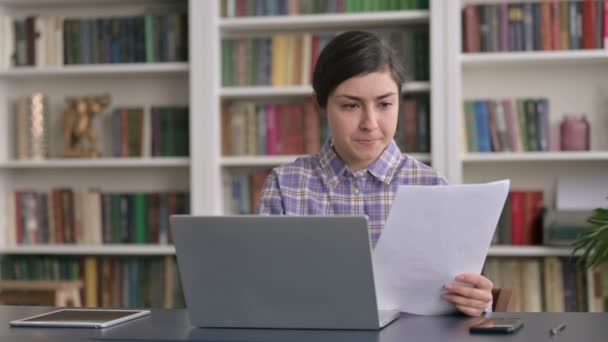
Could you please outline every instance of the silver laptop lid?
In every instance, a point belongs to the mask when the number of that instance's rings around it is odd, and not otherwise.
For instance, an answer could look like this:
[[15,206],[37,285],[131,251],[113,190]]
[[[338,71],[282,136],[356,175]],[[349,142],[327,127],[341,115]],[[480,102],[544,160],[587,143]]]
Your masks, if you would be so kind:
[[202,216],[174,215],[171,219],[179,269],[191,323],[196,326],[217,327],[367,329],[378,329],[379,325],[374,286],[367,218],[362,216]]

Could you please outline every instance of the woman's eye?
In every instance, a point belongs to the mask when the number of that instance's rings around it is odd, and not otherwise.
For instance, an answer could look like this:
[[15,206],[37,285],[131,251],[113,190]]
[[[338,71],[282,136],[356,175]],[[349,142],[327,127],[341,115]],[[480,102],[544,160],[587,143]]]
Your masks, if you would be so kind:
[[342,108],[348,110],[353,110],[357,108],[358,106],[357,104],[353,103],[346,103],[348,104],[344,104],[343,103]]
[[388,108],[392,106],[392,103],[390,102],[381,102],[380,105],[380,107],[384,109]]

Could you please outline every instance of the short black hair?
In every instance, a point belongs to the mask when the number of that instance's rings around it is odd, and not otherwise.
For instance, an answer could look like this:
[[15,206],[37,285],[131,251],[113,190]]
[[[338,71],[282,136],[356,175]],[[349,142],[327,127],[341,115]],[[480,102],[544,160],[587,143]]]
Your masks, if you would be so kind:
[[403,68],[395,52],[387,43],[371,32],[361,31],[347,31],[333,38],[322,51],[319,56],[313,74],[313,88],[316,94],[317,103],[322,109],[326,108],[328,97],[342,82],[352,77],[388,69],[400,92],[404,76]]

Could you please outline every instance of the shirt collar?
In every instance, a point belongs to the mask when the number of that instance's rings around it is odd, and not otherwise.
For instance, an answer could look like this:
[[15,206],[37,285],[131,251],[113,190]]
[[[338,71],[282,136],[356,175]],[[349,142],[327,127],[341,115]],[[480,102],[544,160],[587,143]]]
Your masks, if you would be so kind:
[[[371,175],[388,185],[391,181],[397,167],[404,158],[395,142],[393,140],[385,149],[377,160],[372,163],[367,170]],[[332,188],[337,185],[344,174],[348,167],[336,153],[333,148],[334,142],[331,136],[324,144],[321,149],[319,155],[319,159],[321,166],[327,175],[329,180],[329,184]]]

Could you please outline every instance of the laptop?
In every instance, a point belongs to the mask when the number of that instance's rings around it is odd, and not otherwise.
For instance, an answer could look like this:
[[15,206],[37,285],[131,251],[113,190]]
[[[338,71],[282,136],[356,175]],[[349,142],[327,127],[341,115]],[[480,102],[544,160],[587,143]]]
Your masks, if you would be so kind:
[[170,219],[176,250],[177,262],[191,325],[202,327],[248,328],[339,329],[380,329],[398,317],[399,311],[378,311],[374,283],[367,216],[205,216],[173,215]]

